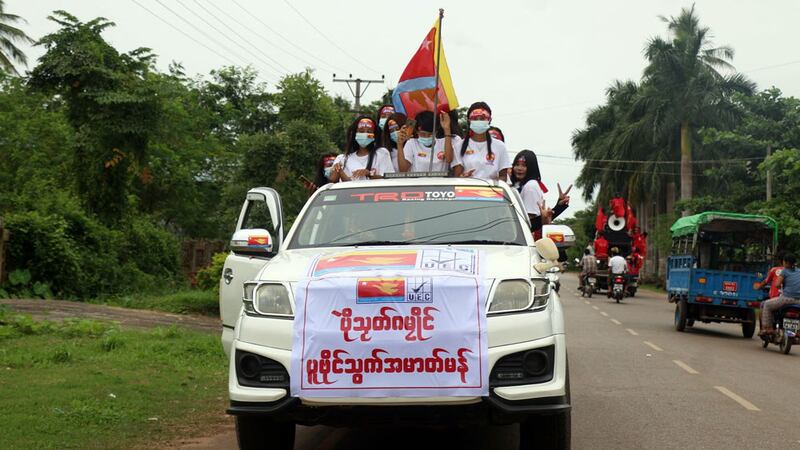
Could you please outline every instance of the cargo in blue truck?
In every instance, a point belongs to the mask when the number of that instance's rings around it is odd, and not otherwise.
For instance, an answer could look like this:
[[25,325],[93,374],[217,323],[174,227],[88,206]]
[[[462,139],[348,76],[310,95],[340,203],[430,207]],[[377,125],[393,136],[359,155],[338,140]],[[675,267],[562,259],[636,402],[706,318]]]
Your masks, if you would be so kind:
[[671,227],[672,239],[672,250],[667,262],[667,288],[669,301],[676,304],[674,320],[676,330],[683,331],[697,322],[710,323],[730,323],[741,324],[743,337],[752,338],[756,324],[756,311],[766,296],[765,291],[754,289],[754,283],[761,280],[771,266],[777,243],[777,222],[769,216],[751,215],[711,211],[678,219]]

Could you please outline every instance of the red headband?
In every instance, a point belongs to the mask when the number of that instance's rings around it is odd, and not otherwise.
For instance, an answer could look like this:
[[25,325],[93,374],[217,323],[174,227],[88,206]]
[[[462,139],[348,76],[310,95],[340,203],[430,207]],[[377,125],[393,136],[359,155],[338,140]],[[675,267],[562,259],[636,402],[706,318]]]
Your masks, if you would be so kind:
[[375,124],[373,120],[368,118],[362,118],[357,125],[357,132],[374,132],[375,128]]
[[468,115],[469,120],[480,120],[484,118],[488,120],[489,119],[491,118],[491,113],[485,109],[481,108],[478,108],[469,113],[469,117]]

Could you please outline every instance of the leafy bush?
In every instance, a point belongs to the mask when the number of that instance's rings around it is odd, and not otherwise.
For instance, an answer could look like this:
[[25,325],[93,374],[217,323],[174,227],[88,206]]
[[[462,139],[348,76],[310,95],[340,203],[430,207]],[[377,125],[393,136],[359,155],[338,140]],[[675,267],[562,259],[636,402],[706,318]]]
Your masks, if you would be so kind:
[[76,207],[62,204],[59,211],[26,211],[6,215],[6,225],[12,234],[9,249],[9,265],[11,269],[8,290],[11,295],[48,298],[56,295],[62,297],[87,297],[137,291],[153,291],[162,286],[175,287],[178,279],[178,244],[176,238],[143,217],[134,218],[119,229],[109,228]]
[[219,282],[221,278],[224,264],[228,254],[225,252],[221,252],[214,255],[209,266],[199,271],[196,276],[197,283],[197,287],[204,290],[212,290],[218,293],[219,291]]

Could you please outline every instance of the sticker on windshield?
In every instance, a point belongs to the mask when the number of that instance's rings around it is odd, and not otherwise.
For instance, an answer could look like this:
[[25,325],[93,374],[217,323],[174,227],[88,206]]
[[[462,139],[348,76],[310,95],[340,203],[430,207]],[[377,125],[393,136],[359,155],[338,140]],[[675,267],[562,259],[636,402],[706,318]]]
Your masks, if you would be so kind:
[[337,195],[326,195],[323,197],[323,201],[327,202],[331,201],[335,201],[337,199]]
[[352,272],[396,270],[417,270],[448,272],[453,272],[465,275],[478,275],[480,266],[480,251],[472,249],[424,249],[420,250],[362,250],[343,252],[319,258],[313,262],[309,271],[310,276],[317,277],[339,273],[343,274]]

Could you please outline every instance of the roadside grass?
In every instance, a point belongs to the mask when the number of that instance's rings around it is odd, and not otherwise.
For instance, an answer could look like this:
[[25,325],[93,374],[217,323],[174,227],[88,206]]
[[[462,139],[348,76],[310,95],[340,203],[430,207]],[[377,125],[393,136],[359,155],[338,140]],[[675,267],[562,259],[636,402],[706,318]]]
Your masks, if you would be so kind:
[[196,314],[219,317],[219,297],[217,292],[210,290],[191,289],[165,294],[141,294],[118,296],[93,299],[89,303],[103,304],[128,308],[155,310],[180,314]]
[[154,448],[192,429],[205,429],[225,421],[227,366],[218,336],[196,332],[177,327],[159,328],[146,331],[121,329],[109,323],[80,319],[68,319],[62,322],[36,321],[25,315],[14,315],[0,309],[0,428],[0,449],[129,448]]

